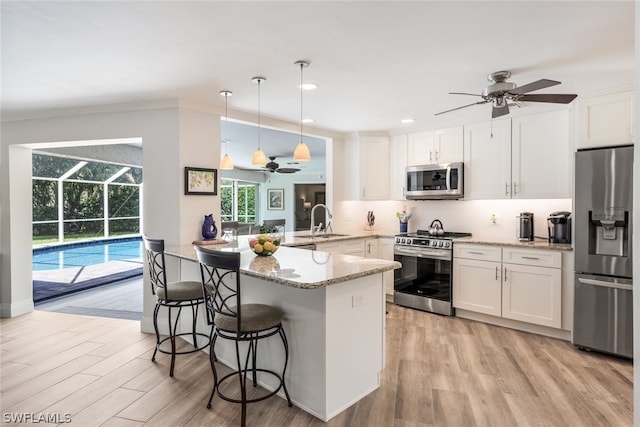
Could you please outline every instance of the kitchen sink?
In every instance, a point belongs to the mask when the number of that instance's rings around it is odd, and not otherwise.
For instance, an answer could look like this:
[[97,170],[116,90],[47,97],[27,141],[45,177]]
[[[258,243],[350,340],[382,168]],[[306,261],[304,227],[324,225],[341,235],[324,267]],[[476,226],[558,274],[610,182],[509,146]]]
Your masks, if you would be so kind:
[[326,233],[318,232],[312,236],[309,232],[309,234],[302,234],[294,236],[297,238],[325,238],[342,237],[349,236],[346,234],[330,233]]

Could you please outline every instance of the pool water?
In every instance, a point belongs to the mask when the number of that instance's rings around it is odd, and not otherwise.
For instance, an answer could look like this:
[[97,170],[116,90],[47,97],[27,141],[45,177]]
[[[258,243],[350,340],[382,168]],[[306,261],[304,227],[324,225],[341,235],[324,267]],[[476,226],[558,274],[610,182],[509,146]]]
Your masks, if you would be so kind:
[[141,260],[143,256],[143,246],[141,238],[129,238],[125,239],[118,239],[87,242],[43,248],[37,248],[33,250],[33,271],[55,270],[85,266],[123,260]]

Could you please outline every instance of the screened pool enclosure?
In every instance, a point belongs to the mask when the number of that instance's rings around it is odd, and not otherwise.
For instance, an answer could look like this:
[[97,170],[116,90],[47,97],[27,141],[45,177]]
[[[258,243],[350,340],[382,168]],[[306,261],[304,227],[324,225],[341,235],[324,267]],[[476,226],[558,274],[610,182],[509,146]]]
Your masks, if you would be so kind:
[[73,159],[45,154],[34,153],[32,157],[33,236],[34,243],[61,243],[76,240],[136,234],[140,234],[142,168]]

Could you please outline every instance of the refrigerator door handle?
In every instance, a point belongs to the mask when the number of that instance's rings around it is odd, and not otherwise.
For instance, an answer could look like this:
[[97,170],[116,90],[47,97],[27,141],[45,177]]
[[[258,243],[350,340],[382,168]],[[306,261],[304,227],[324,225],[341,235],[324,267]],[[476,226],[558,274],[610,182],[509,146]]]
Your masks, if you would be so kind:
[[587,278],[582,278],[580,277],[577,279],[579,283],[598,286],[626,290],[632,291],[633,289],[632,284],[620,283],[611,282],[593,279]]

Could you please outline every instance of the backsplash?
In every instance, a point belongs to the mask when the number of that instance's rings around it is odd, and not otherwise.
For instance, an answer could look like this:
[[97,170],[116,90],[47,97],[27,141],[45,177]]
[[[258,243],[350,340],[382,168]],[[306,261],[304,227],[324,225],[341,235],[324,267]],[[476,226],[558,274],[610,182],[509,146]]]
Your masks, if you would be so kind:
[[[518,223],[517,216],[522,212],[534,212],[534,235],[547,239],[548,235],[546,219],[550,213],[558,211],[572,211],[572,199],[529,199],[527,200],[464,200],[452,201],[448,200],[410,201],[344,201],[336,203],[333,207],[333,229],[339,231],[360,230],[366,225],[367,211],[373,211],[375,215],[375,229],[381,233],[393,235],[399,233],[399,224],[395,213],[406,207],[413,215],[408,225],[409,232],[427,228],[434,219],[440,219],[446,231],[471,232],[474,237],[499,240],[516,239]],[[491,216],[496,216],[496,224],[492,223]]]

